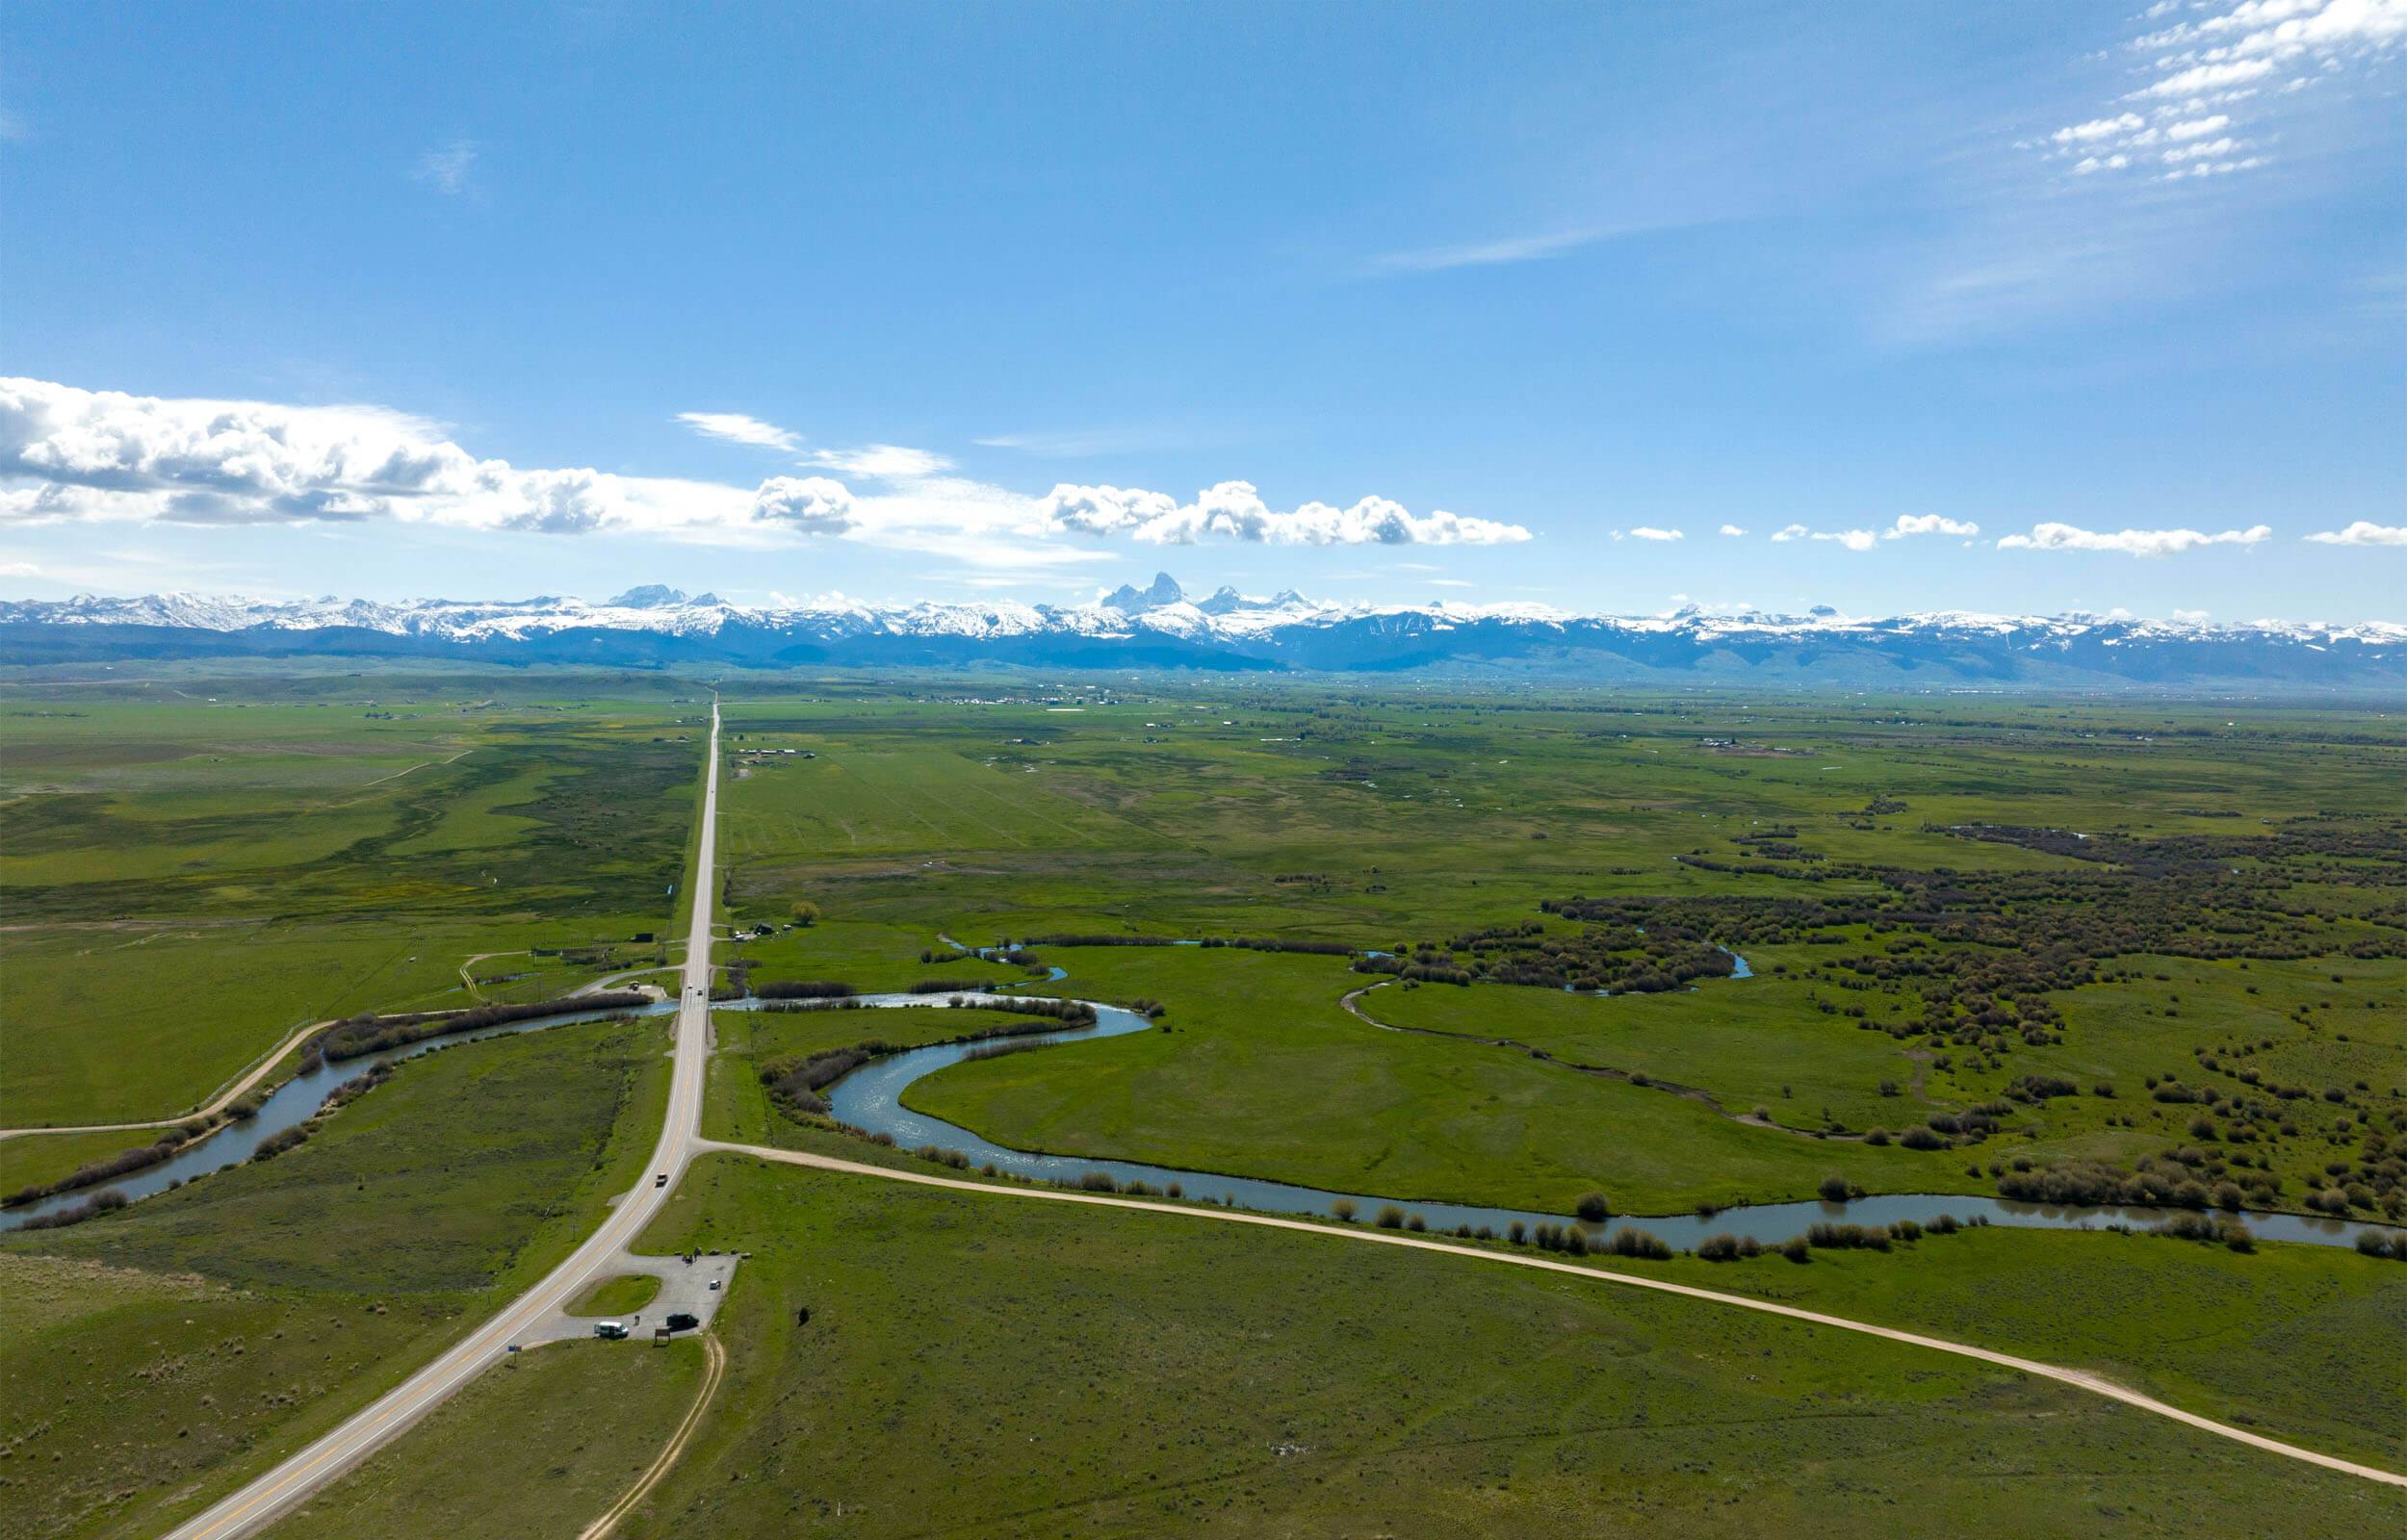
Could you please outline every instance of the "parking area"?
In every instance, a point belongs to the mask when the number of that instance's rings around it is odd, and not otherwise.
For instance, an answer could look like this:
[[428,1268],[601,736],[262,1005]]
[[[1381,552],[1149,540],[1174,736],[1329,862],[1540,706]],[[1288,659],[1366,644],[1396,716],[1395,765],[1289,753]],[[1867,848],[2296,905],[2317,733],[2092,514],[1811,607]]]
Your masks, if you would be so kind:
[[649,1340],[657,1325],[678,1313],[695,1317],[695,1331],[711,1325],[731,1286],[739,1258],[735,1252],[703,1252],[691,1257],[623,1255],[608,1272],[597,1273],[597,1279],[621,1275],[649,1275],[661,1280],[659,1294],[640,1310],[613,1316],[571,1316],[558,1311],[520,1337],[521,1346],[593,1336],[595,1322],[607,1319],[622,1322],[633,1340]]

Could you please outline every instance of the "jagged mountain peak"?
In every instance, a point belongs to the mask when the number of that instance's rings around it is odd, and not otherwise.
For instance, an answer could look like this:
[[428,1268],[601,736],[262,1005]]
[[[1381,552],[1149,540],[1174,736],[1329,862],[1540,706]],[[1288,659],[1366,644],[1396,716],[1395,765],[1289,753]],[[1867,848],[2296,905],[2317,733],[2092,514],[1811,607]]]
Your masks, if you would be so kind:
[[[684,591],[667,585],[653,583],[633,587],[609,600],[608,606],[616,608],[659,608],[684,604],[690,601]],[[711,596],[705,596],[706,603]]]
[[1126,583],[1102,599],[1103,605],[1126,613],[1134,614],[1181,603],[1185,598],[1183,588],[1165,572],[1157,572],[1151,585],[1141,590]]

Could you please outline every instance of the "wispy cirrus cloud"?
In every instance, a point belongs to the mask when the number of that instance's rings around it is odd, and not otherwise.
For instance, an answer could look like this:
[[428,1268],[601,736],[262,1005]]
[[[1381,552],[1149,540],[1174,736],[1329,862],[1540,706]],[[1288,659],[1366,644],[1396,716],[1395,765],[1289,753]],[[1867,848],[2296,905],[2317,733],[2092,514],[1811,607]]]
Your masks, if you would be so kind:
[[689,411],[678,413],[676,418],[706,437],[751,447],[775,449],[793,454],[800,464],[883,480],[903,480],[929,477],[951,468],[950,459],[931,451],[888,444],[874,444],[843,449],[808,448],[800,433],[744,413]]
[[2263,525],[2211,534],[2188,528],[2152,529],[2128,528],[2117,531],[2093,531],[2057,521],[2037,524],[2028,534],[2007,535],[1995,542],[1998,550],[2109,552],[2146,558],[2161,557],[2216,546],[2253,547],[2271,537],[2271,527]]
[[472,190],[474,169],[480,155],[480,146],[473,140],[461,139],[422,154],[412,164],[409,174],[412,179],[446,195],[456,196]]
[[677,414],[677,420],[686,424],[704,436],[746,446],[791,450],[801,448],[801,439],[791,431],[742,413],[687,411]]
[[1610,232],[1595,228],[1581,228],[1526,234],[1388,252],[1372,257],[1365,266],[1372,273],[1411,273],[1540,261],[1559,257],[1607,238]]

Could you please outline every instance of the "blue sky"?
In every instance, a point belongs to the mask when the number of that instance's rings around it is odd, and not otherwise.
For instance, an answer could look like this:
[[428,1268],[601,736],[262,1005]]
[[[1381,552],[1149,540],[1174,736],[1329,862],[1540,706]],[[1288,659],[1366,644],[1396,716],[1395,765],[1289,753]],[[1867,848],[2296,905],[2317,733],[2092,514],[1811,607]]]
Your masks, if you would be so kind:
[[477,597],[608,592],[653,579],[756,603],[815,596],[1066,601],[1166,568],[1189,586],[1643,613],[1683,602],[1874,613],[1938,608],[2399,620],[2407,566],[2406,0],[2238,0],[2088,6],[842,6],[159,7],[21,0],[0,30],[0,595],[157,591]]

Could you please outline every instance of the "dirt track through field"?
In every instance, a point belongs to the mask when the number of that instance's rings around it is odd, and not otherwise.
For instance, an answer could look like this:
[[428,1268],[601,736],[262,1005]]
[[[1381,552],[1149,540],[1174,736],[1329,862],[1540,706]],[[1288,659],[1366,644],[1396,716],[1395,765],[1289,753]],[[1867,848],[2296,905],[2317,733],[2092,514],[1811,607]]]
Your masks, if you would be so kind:
[[1731,1293],[1512,1252],[1479,1249],[1409,1234],[1307,1221],[1212,1207],[1106,1195],[1047,1187],[996,1184],[895,1169],[806,1152],[697,1140],[693,1149],[746,1155],[763,1161],[996,1196],[1100,1205],[1190,1218],[1296,1231],[1331,1239],[1407,1247],[1465,1259],[1566,1273],[1600,1284],[1647,1290],[1763,1313],[1976,1360],[2049,1379],[2257,1450],[2407,1490],[2407,1476],[2285,1443],[2188,1412],[2092,1373],[2032,1360],[1970,1345]]
[[698,1426],[725,1373],[726,1354],[715,1335],[706,1333],[702,1338],[708,1356],[705,1378],[694,1403],[656,1461],[615,1503],[578,1536],[578,1540],[605,1540],[642,1502],[678,1460]]

